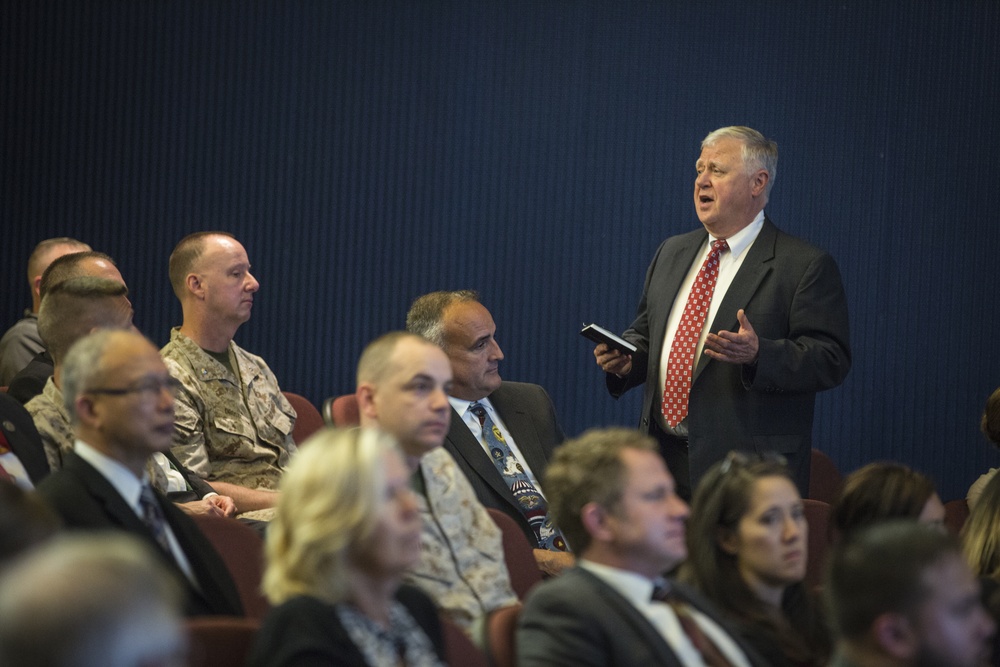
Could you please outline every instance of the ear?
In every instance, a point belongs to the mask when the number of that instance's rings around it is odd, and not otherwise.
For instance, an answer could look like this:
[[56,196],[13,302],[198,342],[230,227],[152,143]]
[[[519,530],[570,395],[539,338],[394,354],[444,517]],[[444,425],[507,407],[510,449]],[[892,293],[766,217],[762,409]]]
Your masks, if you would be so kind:
[[360,415],[371,420],[377,420],[378,416],[378,411],[375,402],[375,387],[367,383],[363,383],[358,386],[355,394],[358,405]]
[[873,623],[871,632],[876,643],[884,653],[898,660],[907,660],[918,652],[920,645],[920,638],[907,617],[902,614],[893,612],[887,612],[877,617]]
[[190,272],[185,279],[185,284],[189,292],[201,298],[204,296],[204,290],[203,283],[198,275]]
[[581,520],[584,527],[591,536],[592,540],[596,542],[607,542],[613,539],[614,534],[609,525],[611,516],[604,507],[595,502],[589,502],[581,508]]
[[751,176],[751,190],[753,197],[763,196],[770,177],[768,171],[761,169]]
[[93,400],[91,396],[84,394],[76,397],[74,404],[78,422],[84,425],[88,426],[92,425],[97,417]]
[[41,275],[37,275],[39,276],[35,276],[32,282],[32,286],[33,292],[36,297],[40,296]]
[[716,542],[723,551],[729,555],[736,556],[738,552],[738,539],[735,531],[719,527],[716,534]]

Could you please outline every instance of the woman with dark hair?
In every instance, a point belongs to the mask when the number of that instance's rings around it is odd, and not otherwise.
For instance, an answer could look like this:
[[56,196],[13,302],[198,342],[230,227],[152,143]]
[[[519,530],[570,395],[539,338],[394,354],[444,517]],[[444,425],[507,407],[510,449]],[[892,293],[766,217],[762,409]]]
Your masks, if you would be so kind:
[[829,653],[829,638],[812,600],[802,581],[806,572],[808,531],[801,498],[787,468],[779,458],[762,460],[750,458],[732,451],[726,459],[712,467],[702,479],[694,495],[687,530],[688,557],[679,574],[680,578],[698,588],[735,622],[741,635],[776,667],[823,665]]
[[830,523],[835,539],[841,539],[853,530],[889,519],[913,518],[921,522],[936,525],[944,529],[945,510],[932,481],[926,476],[902,464],[891,462],[875,462],[867,465],[853,472],[845,479],[840,494],[831,506]]

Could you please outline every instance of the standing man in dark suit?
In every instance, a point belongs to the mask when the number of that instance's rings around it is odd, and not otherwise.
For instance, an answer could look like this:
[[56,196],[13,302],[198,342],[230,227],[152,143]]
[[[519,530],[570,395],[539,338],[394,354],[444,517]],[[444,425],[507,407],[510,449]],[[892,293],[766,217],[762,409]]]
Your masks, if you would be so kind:
[[173,439],[175,381],[169,374],[156,348],[140,334],[121,330],[101,330],[82,339],[71,347],[62,365],[62,386],[77,437],[73,452],[67,454],[62,469],[48,476],[38,488],[40,495],[58,512],[67,528],[91,530],[123,530],[146,540],[186,584],[188,615],[220,614],[239,615],[243,612],[235,587],[223,562],[191,519],[150,486],[144,469],[150,456],[169,448]]
[[558,448],[545,476],[550,508],[578,558],[578,566],[560,577],[540,584],[527,596],[517,635],[517,654],[520,667],[601,667],[643,665],[668,665],[674,667],[696,664],[764,665],[768,664],[730,630],[708,601],[690,589],[662,576],[686,558],[685,525],[689,507],[676,495],[674,484],[652,439],[630,429],[592,430]]
[[502,381],[498,366],[504,356],[495,338],[496,326],[490,312],[480,303],[476,291],[434,292],[415,299],[407,315],[407,330],[429,340],[444,350],[451,364],[453,377],[449,400],[452,408],[449,432],[444,444],[470,482],[479,500],[484,506],[502,511],[517,522],[535,550],[537,562],[543,570],[553,574],[572,564],[565,542],[547,515],[539,480],[554,450],[564,439],[552,402],[545,390],[539,385]]
[[777,145],[749,127],[725,127],[706,136],[697,165],[693,204],[704,228],[665,240],[658,250],[648,271],[636,318],[623,336],[639,348],[630,356],[599,344],[594,352],[598,364],[607,374],[607,387],[615,398],[636,385],[645,385],[640,428],[656,437],[682,497],[688,498],[703,473],[733,448],[750,452],[776,451],[785,456],[801,493],[808,491],[812,425],[816,392],[840,385],[851,367],[846,299],[838,268],[829,254],[780,231],[764,214],[777,166]]

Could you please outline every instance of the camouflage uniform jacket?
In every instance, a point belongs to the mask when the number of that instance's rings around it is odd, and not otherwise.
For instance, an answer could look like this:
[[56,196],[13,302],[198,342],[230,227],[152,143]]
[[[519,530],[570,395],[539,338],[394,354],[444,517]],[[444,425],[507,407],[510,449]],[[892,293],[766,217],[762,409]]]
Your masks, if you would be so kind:
[[449,617],[468,632],[480,617],[499,608],[516,604],[518,600],[512,589],[505,561],[500,531],[476,496],[471,486],[450,454],[442,446],[422,457],[420,464],[425,494],[417,494],[423,526],[421,540],[422,555],[419,564],[404,577],[407,581],[423,589]]
[[[63,398],[62,392],[54,383],[53,377],[49,377],[41,393],[30,400],[25,406],[30,414],[39,433],[50,469],[54,472],[62,468],[63,459],[66,453],[74,450],[75,434]],[[168,479],[165,471],[170,469],[170,463],[160,454],[153,454],[146,466],[146,471],[153,487],[164,493],[168,491]]]
[[292,433],[296,412],[281,392],[274,375],[263,360],[230,342],[229,352],[232,365],[239,370],[239,378],[177,329],[173,328],[170,342],[160,351],[169,372],[184,385],[177,395],[174,454],[182,464],[209,482],[219,481],[256,489],[276,489],[282,472],[295,448]]

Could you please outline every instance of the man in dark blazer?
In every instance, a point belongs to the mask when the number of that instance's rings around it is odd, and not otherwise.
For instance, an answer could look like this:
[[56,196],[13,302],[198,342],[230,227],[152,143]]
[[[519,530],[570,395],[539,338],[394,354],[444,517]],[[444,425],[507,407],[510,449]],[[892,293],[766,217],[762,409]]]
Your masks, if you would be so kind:
[[[729,127],[714,131],[703,140],[694,191],[695,209],[704,228],[666,240],[659,248],[648,271],[637,315],[624,337],[639,349],[631,356],[598,344],[594,352],[598,364],[607,374],[607,387],[615,398],[636,385],[645,385],[640,428],[656,437],[682,496],[688,498],[703,473],[732,449],[754,452],[775,451],[786,457],[801,493],[808,491],[812,425],[816,392],[840,385],[851,366],[846,298],[837,265],[827,253],[778,230],[763,213],[777,165],[777,146],[749,127]],[[696,299],[688,299],[710,279],[715,289],[708,291],[703,322],[689,316]],[[697,342],[689,358],[679,353],[686,340]],[[672,391],[684,396],[674,405]],[[725,240],[716,256],[712,246]]]
[[[708,651],[718,651],[732,664],[767,665],[765,661],[731,629],[710,604],[693,591],[662,576],[686,558],[685,525],[689,507],[676,495],[673,481],[659,454],[654,440],[631,429],[592,430],[560,447],[545,476],[551,510],[579,560],[576,568],[536,587],[526,598],[517,633],[517,654],[520,667],[668,665],[698,664]],[[684,629],[689,618],[696,627]]]
[[[554,574],[572,563],[561,538],[540,534],[541,529],[529,522],[507,479],[487,451],[483,427],[487,413],[511,451],[506,464],[518,467],[539,492],[541,477],[554,450],[564,439],[551,399],[543,387],[532,384],[502,381],[498,363],[505,357],[495,337],[496,326],[490,312],[479,301],[474,290],[432,292],[415,300],[407,315],[407,329],[435,343],[446,352],[452,367],[453,377],[450,400],[452,408],[449,432],[444,444],[470,482],[483,506],[504,512],[517,522],[531,545],[536,548],[536,559],[542,569]],[[479,407],[484,411],[482,422],[474,413]]]
[[[4,393],[0,391],[0,429],[12,454],[16,457],[32,485],[37,485],[50,472],[40,438],[30,415],[20,403]],[[8,474],[16,479],[19,475],[12,472],[0,459],[0,466],[4,467]]]
[[101,330],[73,344],[62,364],[62,385],[65,396],[72,396],[72,418],[77,439],[74,450],[67,455],[62,469],[52,474],[37,488],[41,496],[56,510],[68,528],[90,530],[124,530],[147,541],[187,586],[186,612],[190,615],[241,615],[242,609],[235,586],[222,560],[191,519],[150,486],[144,470],[149,457],[170,447],[173,435],[175,381],[171,378],[156,348],[140,334],[121,330]]

